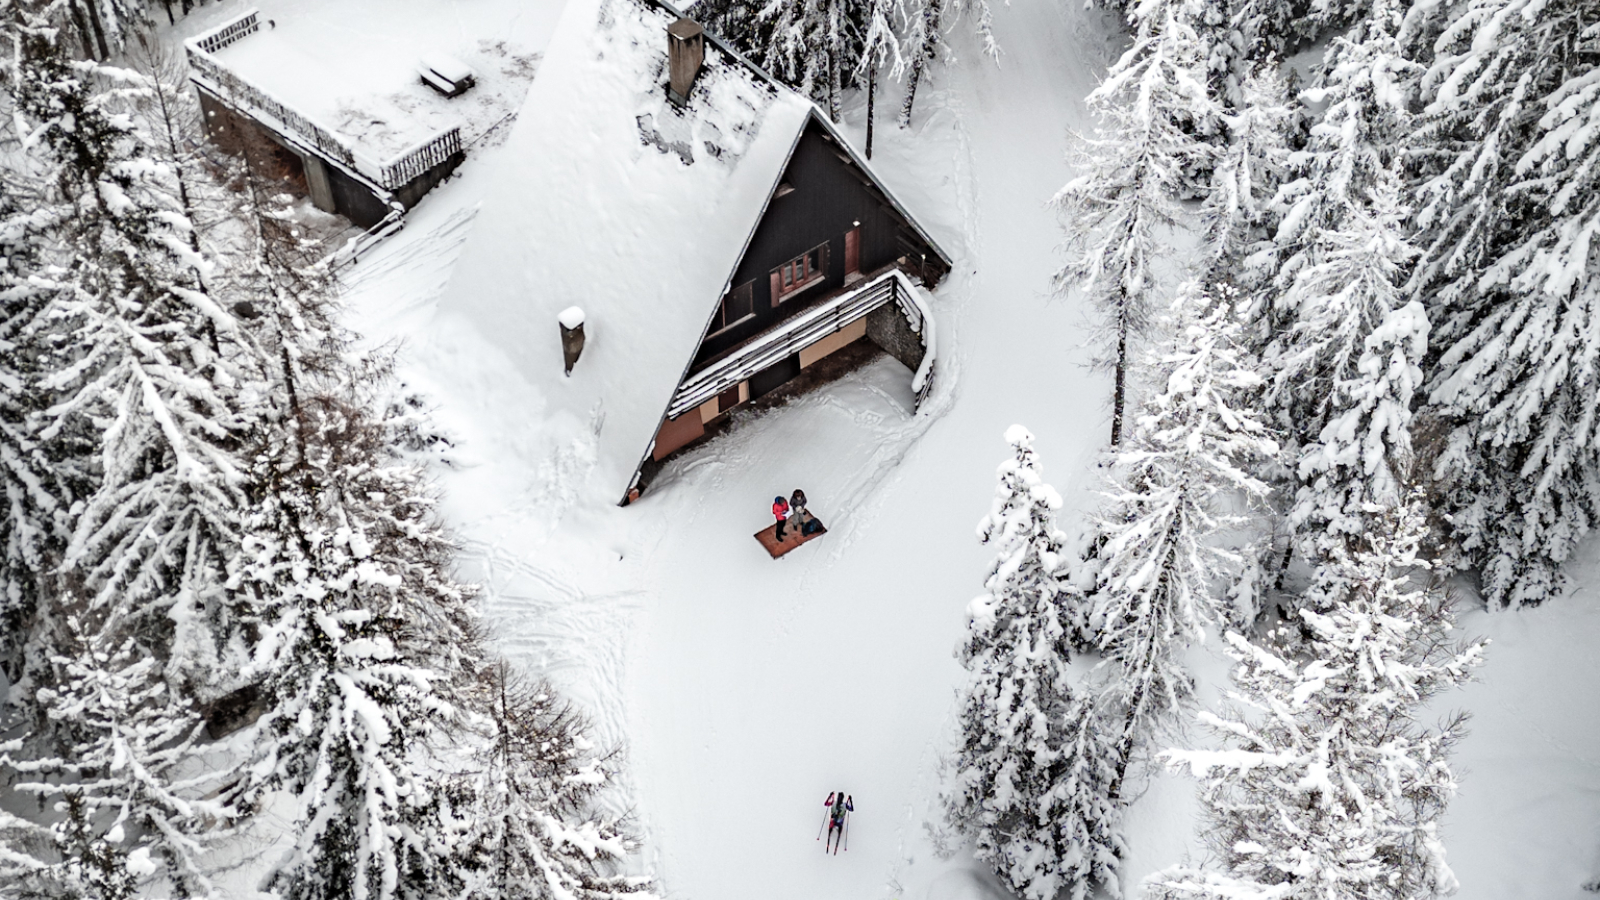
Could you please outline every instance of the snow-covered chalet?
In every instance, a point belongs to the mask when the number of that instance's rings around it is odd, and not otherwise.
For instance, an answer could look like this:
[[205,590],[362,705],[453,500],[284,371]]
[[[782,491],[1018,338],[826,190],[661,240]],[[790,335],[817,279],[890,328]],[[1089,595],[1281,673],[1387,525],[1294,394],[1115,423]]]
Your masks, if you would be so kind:
[[815,107],[666,4],[652,0],[572,0],[565,9],[512,134],[499,158],[494,193],[479,214],[443,302],[471,312],[544,399],[546,418],[587,444],[594,477],[624,505],[637,499],[667,456],[713,433],[732,409],[770,393],[860,340],[876,344],[910,369],[919,402],[933,379],[928,293],[950,269],[951,260]]

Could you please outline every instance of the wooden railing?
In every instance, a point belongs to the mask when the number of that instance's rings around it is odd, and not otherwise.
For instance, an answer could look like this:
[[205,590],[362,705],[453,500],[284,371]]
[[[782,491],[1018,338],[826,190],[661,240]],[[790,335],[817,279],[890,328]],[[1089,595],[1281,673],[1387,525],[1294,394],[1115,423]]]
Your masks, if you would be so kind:
[[462,151],[462,143],[459,128],[453,127],[436,135],[422,144],[383,165],[378,177],[379,182],[393,190],[401,187]]
[[195,75],[204,79],[203,84],[229,105],[245,110],[252,116],[298,139],[319,154],[353,169],[358,168],[354,152],[345,139],[278,100],[210,58],[190,47],[189,64]]
[[192,41],[202,51],[208,54],[213,53],[259,30],[258,10],[253,8],[235,19],[194,37]]
[[909,293],[918,289],[897,266],[868,279],[857,287],[781,323],[771,331],[759,336],[686,379],[672,399],[667,412],[668,418],[675,418],[757,373],[891,302],[895,303],[908,318],[914,331],[926,335],[921,310]]
[[459,128],[452,127],[388,161],[380,163],[375,168],[359,160],[349,140],[289,106],[221,64],[209,54],[260,30],[257,11],[252,9],[239,17],[187,41],[186,51],[193,78],[223,101],[304,144],[318,154],[372,180],[386,190],[396,190],[463,150]]

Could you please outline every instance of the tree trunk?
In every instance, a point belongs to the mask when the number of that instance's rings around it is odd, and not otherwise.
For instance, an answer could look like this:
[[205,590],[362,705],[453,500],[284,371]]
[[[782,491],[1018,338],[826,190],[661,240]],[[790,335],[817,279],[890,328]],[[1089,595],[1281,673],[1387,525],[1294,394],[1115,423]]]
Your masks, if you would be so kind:
[[1108,791],[1108,799],[1113,802],[1118,801],[1126,772],[1130,764],[1135,741],[1135,727],[1140,713],[1148,695],[1156,641],[1155,632],[1151,630],[1143,664],[1143,676],[1130,704],[1125,719],[1123,733],[1118,742],[1117,749],[1116,771]]
[[829,86],[829,117],[832,122],[837,123],[841,120],[841,87],[839,51],[835,41],[835,46],[830,47],[829,54],[828,74]]
[[1118,320],[1118,338],[1114,371],[1114,384],[1112,422],[1110,445],[1113,450],[1120,446],[1123,430],[1126,393],[1127,349],[1128,333],[1128,317],[1125,305],[1129,301],[1124,293],[1123,300],[1124,307]]
[[876,89],[876,60],[869,62],[868,77],[868,89],[866,123],[865,155],[867,160],[871,160],[873,152],[875,93]]
[[84,0],[88,10],[88,17],[100,55],[102,61],[109,60],[110,53],[101,19],[101,15],[98,5],[98,0]]
[[909,126],[915,97],[925,67],[934,57],[939,38],[939,29],[942,6],[941,0],[928,0],[928,6],[924,9],[925,33],[920,46],[914,52],[907,91],[900,113],[900,126],[904,128]]
[[75,1],[69,4],[69,11],[83,44],[85,56],[91,59],[95,59],[95,48],[93,42],[92,34],[81,8]]

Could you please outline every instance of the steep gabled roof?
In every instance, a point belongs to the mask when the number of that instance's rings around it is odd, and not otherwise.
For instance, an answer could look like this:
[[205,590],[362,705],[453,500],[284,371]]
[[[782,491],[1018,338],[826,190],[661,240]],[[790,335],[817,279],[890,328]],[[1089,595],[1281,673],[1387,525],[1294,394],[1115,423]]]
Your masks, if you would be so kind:
[[[666,31],[677,11],[650,0],[571,0],[558,25],[517,122],[489,177],[496,193],[483,206],[441,306],[464,313],[500,346],[545,402],[555,444],[591,446],[596,488],[614,501],[625,492],[666,408],[815,108],[714,39],[708,40],[703,67],[684,109],[669,103],[666,93]],[[587,347],[570,378],[563,378],[557,315],[574,304],[586,312]]]

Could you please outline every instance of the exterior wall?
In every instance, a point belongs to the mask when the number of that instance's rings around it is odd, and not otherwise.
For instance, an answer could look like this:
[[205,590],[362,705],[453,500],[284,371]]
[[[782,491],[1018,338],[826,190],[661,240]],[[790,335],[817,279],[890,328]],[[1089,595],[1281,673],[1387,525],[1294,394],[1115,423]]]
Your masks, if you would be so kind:
[[868,314],[865,319],[866,337],[880,347],[915,373],[921,364],[925,351],[920,335],[912,331],[904,313],[893,302]]
[[375,193],[371,186],[347,172],[341,166],[325,165],[336,212],[351,220],[357,226],[370,229],[388,215],[391,209],[387,201]]
[[465,159],[465,151],[457,151],[419,177],[401,187],[394,192],[394,199],[408,210],[416,206],[423,196],[450,176]]
[[369,228],[377,224],[392,212],[391,202],[397,202],[407,209],[414,207],[426,193],[454,172],[465,158],[464,150],[454,153],[443,162],[395,191],[391,198],[386,192],[338,165],[325,160],[278,134],[272,129],[230,106],[203,89],[197,89],[208,136],[215,141],[224,141],[231,130],[243,128],[254,129],[297,155],[302,161],[312,202],[320,209],[342,215],[359,227]]
[[867,334],[867,318],[862,318],[853,322],[844,328],[801,350],[799,356],[802,369],[809,367],[819,360],[844,347]]
[[328,168],[319,157],[311,154],[300,154],[305,173],[311,199],[316,208],[325,212],[336,213],[337,209],[328,173]]
[[692,410],[674,419],[669,419],[663,422],[657,434],[652,455],[658,462],[672,452],[690,443],[704,435],[704,425],[698,412]]
[[799,354],[795,353],[756,373],[747,380],[752,398],[763,396],[775,390],[789,380],[800,374],[801,366]]
[[[860,222],[860,271],[873,272],[905,254],[908,242],[935,260],[936,255],[857,168],[846,162],[844,152],[833,144],[820,124],[809,122],[781,180],[795,190],[772,200],[763,221],[759,224],[729,286],[735,287],[753,281],[755,315],[751,320],[703,340],[690,371],[800,311],[819,298],[844,284],[846,259],[844,234]],[[825,280],[774,308],[769,275],[775,268],[826,241],[830,247]]]

